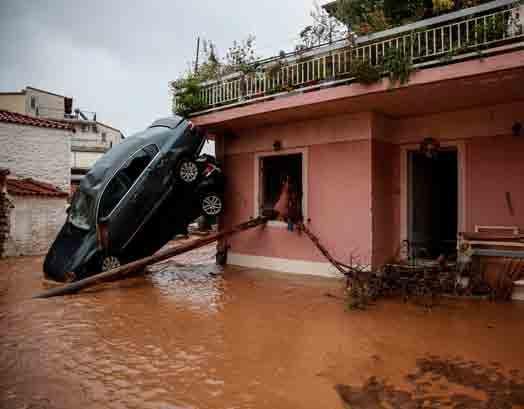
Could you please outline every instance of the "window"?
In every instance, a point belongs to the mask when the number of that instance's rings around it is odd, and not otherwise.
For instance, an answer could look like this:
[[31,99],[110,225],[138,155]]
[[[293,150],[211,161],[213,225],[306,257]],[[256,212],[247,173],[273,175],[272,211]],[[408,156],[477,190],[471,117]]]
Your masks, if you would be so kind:
[[36,109],[36,98],[35,96],[31,96],[30,99],[30,106],[32,110]]
[[303,156],[300,152],[291,154],[266,156],[260,158],[259,208],[261,214],[265,211],[273,210],[278,201],[283,197],[282,193],[287,180],[288,192],[288,196],[296,204],[295,209],[291,211],[290,216],[298,220],[302,219],[304,211],[303,206]]
[[104,142],[104,144],[107,140],[107,134],[106,132],[102,132],[101,135],[102,142]]
[[99,219],[109,216],[114,209],[123,198],[140,176],[158,152],[158,148],[154,145],[149,145],[133,155],[125,164],[113,177],[106,187],[101,198],[99,208]]
[[71,206],[69,210],[69,221],[77,228],[85,230],[89,230],[90,226],[90,216],[92,200],[90,196],[79,190],[77,190],[72,200]]

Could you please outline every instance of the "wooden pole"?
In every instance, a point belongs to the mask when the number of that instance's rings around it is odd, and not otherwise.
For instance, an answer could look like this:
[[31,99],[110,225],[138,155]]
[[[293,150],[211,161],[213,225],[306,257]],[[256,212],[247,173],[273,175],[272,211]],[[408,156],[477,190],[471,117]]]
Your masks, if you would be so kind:
[[334,259],[325,247],[321,244],[319,239],[302,223],[298,226],[308,237],[324,256],[340,273],[346,276],[351,275],[355,272],[352,267],[346,266]]
[[115,269],[100,273],[92,276],[63,286],[46,291],[37,295],[32,298],[47,298],[75,293],[79,291],[103,282],[112,281],[123,278],[150,265],[160,262],[173,257],[207,245],[224,238],[264,224],[270,219],[266,217],[260,217],[238,225],[229,230],[223,232],[219,232],[177,247],[159,251],[153,255],[124,265]]

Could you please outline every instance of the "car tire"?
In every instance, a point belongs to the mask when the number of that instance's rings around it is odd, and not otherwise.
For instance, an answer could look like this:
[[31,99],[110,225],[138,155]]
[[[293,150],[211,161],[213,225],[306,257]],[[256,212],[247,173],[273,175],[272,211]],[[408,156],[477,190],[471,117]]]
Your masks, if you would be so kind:
[[100,266],[100,272],[104,272],[117,268],[121,266],[121,263],[118,257],[114,256],[106,256],[102,258]]
[[177,168],[177,175],[178,179],[187,184],[191,184],[197,181],[199,171],[198,166],[196,162],[192,160],[187,158],[182,158]]
[[213,193],[208,193],[203,196],[200,201],[202,214],[206,216],[216,216],[220,215],[223,211],[223,202],[222,198],[219,194],[211,192]]

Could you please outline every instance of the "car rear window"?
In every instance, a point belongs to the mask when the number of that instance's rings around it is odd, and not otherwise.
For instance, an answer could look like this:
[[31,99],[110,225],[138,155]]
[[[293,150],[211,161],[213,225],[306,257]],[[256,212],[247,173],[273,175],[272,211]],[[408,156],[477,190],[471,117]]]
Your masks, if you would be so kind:
[[106,187],[100,201],[99,210],[99,219],[108,217],[118,204],[124,197],[141,175],[158,152],[156,145],[149,145],[132,155],[126,163],[113,177]]

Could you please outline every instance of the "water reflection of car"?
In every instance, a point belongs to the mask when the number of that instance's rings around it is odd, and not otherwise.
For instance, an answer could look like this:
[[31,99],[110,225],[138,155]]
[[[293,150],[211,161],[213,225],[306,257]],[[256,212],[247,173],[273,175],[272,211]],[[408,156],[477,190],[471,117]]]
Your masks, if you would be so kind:
[[44,262],[44,273],[49,278],[60,281],[69,281],[82,278],[152,254],[169,241],[174,235],[185,232],[189,223],[202,214],[213,216],[220,214],[223,208],[224,177],[218,163],[213,157],[199,154],[206,140],[205,132],[186,120],[177,116],[155,121],[148,129],[124,140],[100,158],[82,180],[72,199],[67,220],[49,251]]

